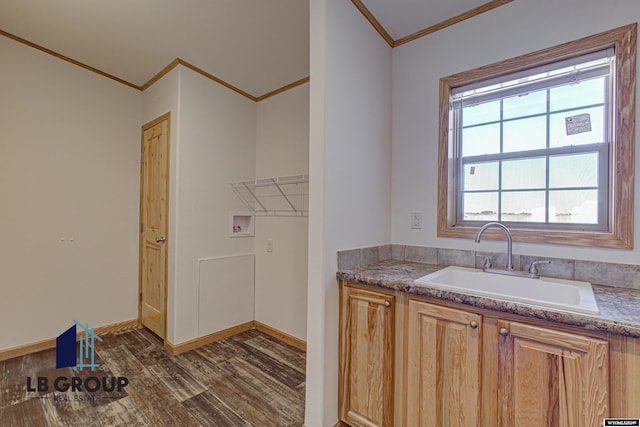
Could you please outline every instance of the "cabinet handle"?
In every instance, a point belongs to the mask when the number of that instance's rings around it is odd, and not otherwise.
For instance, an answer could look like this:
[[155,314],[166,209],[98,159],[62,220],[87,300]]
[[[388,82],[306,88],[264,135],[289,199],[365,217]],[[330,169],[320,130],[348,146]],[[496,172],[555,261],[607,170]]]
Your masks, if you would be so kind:
[[478,325],[476,321],[471,321],[470,323],[470,327],[473,329],[475,329],[479,326]]
[[501,335],[506,337],[509,333],[509,331],[505,328],[500,328],[499,332],[500,334]]
[[385,301],[384,304],[384,306],[388,308],[389,307],[392,305],[387,301]]

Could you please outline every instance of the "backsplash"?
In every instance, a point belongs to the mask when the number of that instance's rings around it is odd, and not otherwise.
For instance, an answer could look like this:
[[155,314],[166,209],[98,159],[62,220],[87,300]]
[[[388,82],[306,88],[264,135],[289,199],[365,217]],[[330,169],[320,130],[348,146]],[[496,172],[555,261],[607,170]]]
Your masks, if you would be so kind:
[[[405,245],[390,244],[371,247],[341,251],[337,253],[338,270],[345,270],[392,259],[402,261],[441,265],[445,266],[452,265],[476,268],[482,268],[485,256],[490,256],[494,267],[501,268],[506,265],[506,253],[497,253]],[[533,261],[548,259],[552,264],[538,266],[541,275],[551,277],[574,280],[586,281],[596,284],[636,289],[640,289],[640,266],[635,265],[530,256],[513,254],[513,260],[514,268],[518,270],[526,270]]]

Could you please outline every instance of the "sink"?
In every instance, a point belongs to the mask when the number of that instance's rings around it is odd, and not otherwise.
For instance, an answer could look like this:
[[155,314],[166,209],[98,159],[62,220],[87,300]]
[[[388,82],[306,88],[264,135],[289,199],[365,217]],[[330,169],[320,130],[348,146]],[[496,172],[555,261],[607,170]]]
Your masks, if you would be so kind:
[[476,269],[455,266],[451,266],[414,280],[415,284],[423,285],[446,290],[460,291],[476,295],[493,297],[553,308],[589,314],[600,314],[590,282],[577,281],[543,277],[539,278],[531,278],[489,273]]

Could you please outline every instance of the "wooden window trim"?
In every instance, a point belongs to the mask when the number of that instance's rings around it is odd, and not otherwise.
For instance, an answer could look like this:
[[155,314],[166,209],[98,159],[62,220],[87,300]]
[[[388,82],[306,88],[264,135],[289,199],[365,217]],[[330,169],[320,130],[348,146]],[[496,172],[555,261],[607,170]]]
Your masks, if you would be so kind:
[[[614,248],[633,248],[635,112],[636,56],[637,24],[635,23],[556,46],[445,77],[440,80],[438,179],[438,199],[437,232],[438,237],[474,238],[479,230],[477,226],[455,226],[455,162],[450,131],[452,127],[449,98],[452,88],[585,54],[611,47],[615,47],[616,63],[614,90],[615,99],[612,107],[617,113],[613,122],[614,146],[610,161],[612,171],[610,194],[613,211],[608,232],[569,230],[551,230],[526,228],[526,223],[519,228],[511,228],[513,239],[520,242],[543,243]],[[496,230],[487,230],[486,237],[493,239],[504,239],[504,234]]]

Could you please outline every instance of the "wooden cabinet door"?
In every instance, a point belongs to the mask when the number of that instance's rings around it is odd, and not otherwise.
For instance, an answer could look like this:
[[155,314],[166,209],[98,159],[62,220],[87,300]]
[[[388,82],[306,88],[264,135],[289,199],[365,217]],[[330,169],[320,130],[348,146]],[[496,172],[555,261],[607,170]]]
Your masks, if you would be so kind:
[[353,426],[380,427],[393,425],[394,387],[393,371],[394,367],[394,297],[387,295],[344,286],[342,290],[341,310],[340,373],[340,419]]
[[482,316],[413,300],[409,304],[408,346],[407,399],[407,426],[436,427],[454,426],[459,427],[479,426],[479,398],[481,365],[481,328]]
[[505,427],[578,427],[602,425],[609,412],[608,373],[608,343],[602,340],[513,322],[503,322],[500,338],[498,392],[499,406],[499,425]]

